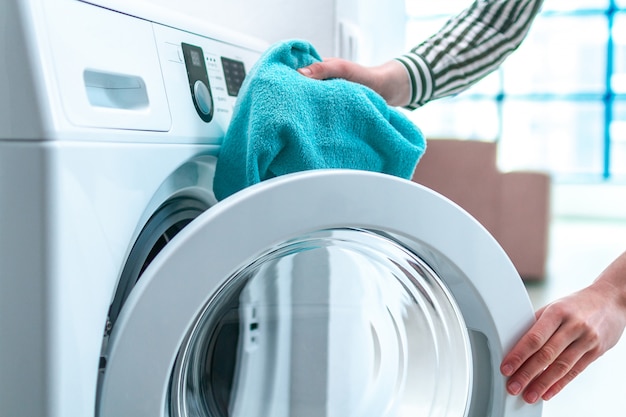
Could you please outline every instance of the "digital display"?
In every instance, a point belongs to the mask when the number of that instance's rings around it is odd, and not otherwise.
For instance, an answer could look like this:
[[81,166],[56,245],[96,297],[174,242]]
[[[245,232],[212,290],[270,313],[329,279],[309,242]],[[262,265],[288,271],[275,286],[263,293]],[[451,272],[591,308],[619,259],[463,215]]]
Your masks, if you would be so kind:
[[193,66],[200,67],[202,66],[201,54],[196,50],[192,49],[189,51],[192,63]]

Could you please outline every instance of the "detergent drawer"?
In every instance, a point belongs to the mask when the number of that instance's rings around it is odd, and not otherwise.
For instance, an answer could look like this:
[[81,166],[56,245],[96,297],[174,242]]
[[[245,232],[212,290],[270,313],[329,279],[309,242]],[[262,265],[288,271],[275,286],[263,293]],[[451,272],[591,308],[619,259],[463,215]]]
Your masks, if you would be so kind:
[[81,2],[64,2],[62,7],[57,7],[54,2],[47,2],[47,41],[53,44],[51,50],[54,72],[47,75],[49,81],[56,80],[57,93],[65,116],[74,126],[159,131],[168,131],[171,126],[171,119],[151,22]]

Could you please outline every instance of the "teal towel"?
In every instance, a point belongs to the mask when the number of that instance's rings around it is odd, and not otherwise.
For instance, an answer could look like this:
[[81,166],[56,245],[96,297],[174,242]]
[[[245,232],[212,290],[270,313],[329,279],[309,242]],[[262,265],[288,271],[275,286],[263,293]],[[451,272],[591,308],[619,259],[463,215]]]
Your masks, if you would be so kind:
[[330,168],[358,169],[385,173],[409,179],[426,146],[425,139],[417,127],[396,109],[389,107],[381,96],[365,86],[341,79],[318,81],[301,75],[297,69],[321,60],[313,46],[304,41],[294,40],[277,43],[268,49],[250,71],[241,87],[232,118],[221,147],[214,179],[214,192],[219,201],[248,186],[281,175],[306,170]]

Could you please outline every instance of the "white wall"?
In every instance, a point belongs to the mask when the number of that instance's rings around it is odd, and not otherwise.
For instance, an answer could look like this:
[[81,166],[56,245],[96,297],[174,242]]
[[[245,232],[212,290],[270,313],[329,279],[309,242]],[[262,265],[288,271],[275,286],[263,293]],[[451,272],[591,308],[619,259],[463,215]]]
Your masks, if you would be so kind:
[[359,55],[356,60],[364,64],[373,65],[382,63],[405,52],[406,13],[405,8],[405,0],[337,0],[337,21],[348,20],[356,23],[362,41],[359,50]]
[[334,44],[334,23],[335,17],[334,0],[319,0],[306,2],[290,0],[229,0],[225,1],[205,0],[148,0],[161,6],[174,7],[184,13],[206,20],[207,24],[213,24],[260,38],[271,43],[281,40],[296,38],[308,40],[322,53],[332,53]]
[[337,20],[348,20],[358,26],[362,42],[358,49],[361,55],[356,57],[359,62],[375,64],[391,58],[403,52],[404,46],[405,18],[404,0],[319,0],[306,2],[299,0],[230,0],[226,1],[204,0],[147,0],[151,3],[170,8],[175,8],[180,12],[205,20],[210,25],[216,25],[257,37],[270,43],[288,39],[297,38],[311,42],[321,55],[328,57],[337,55]]

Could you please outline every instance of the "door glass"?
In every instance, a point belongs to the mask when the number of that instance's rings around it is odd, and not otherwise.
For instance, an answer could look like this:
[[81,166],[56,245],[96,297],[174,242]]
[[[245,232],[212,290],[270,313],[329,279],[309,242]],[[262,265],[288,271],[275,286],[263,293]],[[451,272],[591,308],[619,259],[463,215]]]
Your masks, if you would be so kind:
[[389,237],[363,230],[340,229],[319,232],[284,243],[233,274],[203,310],[180,350],[172,376],[170,414],[174,416],[301,417],[392,416],[465,416],[471,394],[471,353],[467,330],[458,307],[442,281],[421,259]]

